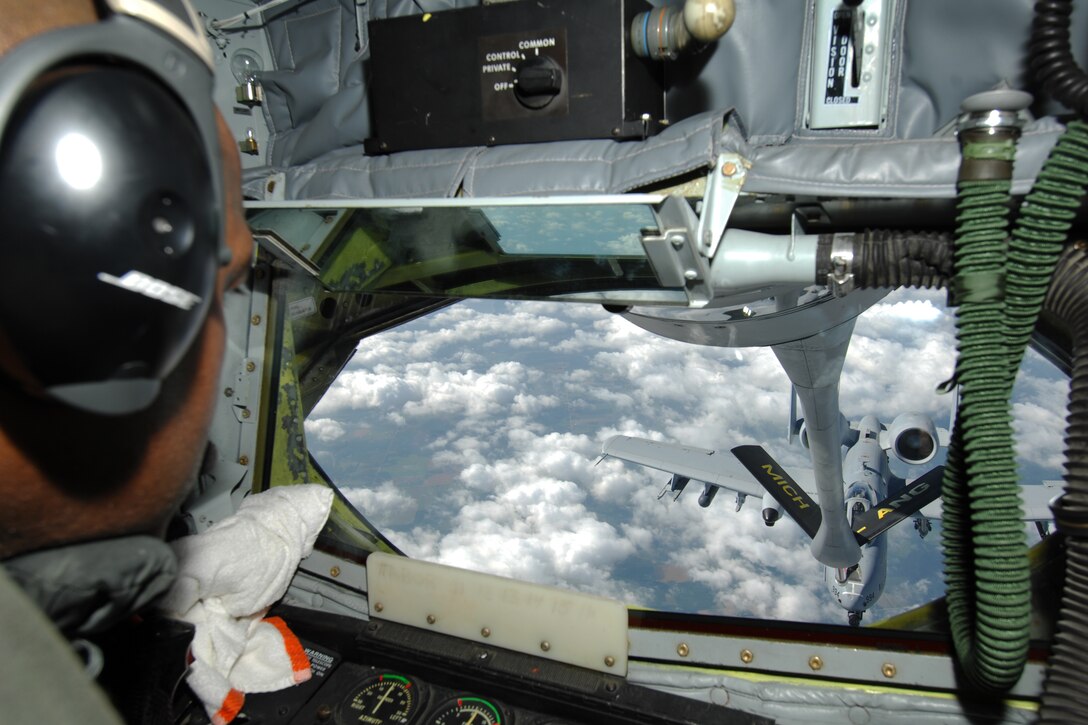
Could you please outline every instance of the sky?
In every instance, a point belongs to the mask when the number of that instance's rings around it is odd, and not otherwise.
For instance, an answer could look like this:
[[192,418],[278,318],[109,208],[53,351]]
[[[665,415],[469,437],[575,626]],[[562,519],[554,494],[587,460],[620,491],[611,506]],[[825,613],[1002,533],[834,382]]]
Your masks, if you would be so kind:
[[[708,509],[699,508],[697,483],[676,501],[657,497],[669,476],[612,458],[595,465],[605,439],[621,433],[713,449],[758,442],[792,472],[809,468],[806,450],[786,443],[790,384],[769,349],[701,347],[658,337],[595,305],[468,300],[367,340],[306,421],[309,448],[351,502],[408,556],[618,598],[628,604],[674,610],[843,624],[846,614],[825,590],[822,567],[809,554],[807,537],[788,519],[769,529],[761,522],[759,501],[752,499],[737,513],[733,497],[722,491]],[[887,425],[899,413],[922,412],[946,426],[952,401],[935,390],[952,373],[954,322],[943,306],[943,291],[894,292],[859,318],[843,373],[841,407],[848,419],[876,413]],[[1060,479],[1067,380],[1031,352],[1018,381],[1013,401],[1022,480]],[[942,594],[939,524],[923,542],[908,522],[891,531],[888,587],[866,622],[897,613]],[[919,475],[924,469],[897,469],[899,474]]]

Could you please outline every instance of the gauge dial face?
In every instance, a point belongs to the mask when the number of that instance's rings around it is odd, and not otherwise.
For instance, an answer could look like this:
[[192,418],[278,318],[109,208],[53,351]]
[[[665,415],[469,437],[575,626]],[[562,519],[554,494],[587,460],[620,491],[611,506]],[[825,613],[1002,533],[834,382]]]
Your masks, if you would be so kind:
[[343,723],[374,725],[396,725],[409,723],[420,705],[417,689],[409,678],[394,674],[387,673],[362,683],[344,703],[341,711]]
[[434,715],[430,721],[433,725],[502,725],[504,720],[499,708],[490,702],[481,698],[469,697],[459,697],[444,704]]

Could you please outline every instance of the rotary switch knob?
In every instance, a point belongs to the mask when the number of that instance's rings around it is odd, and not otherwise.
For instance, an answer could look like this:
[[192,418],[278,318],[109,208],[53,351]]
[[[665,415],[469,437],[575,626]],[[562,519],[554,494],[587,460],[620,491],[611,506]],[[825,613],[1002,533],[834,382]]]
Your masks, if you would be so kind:
[[563,84],[563,70],[552,58],[542,55],[536,55],[519,62],[515,69],[516,84],[515,89],[515,96],[520,104],[527,108],[535,110],[544,108],[561,92]]

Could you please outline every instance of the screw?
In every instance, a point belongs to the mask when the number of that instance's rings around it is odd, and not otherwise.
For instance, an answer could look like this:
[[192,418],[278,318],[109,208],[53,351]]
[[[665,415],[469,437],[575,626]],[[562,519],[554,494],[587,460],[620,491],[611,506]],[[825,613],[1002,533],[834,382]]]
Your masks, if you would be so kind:
[[247,455],[243,455],[238,458],[238,463],[243,466],[249,466],[249,459]]
[[260,315],[253,315],[251,319],[251,324],[255,326],[259,325],[261,323],[261,319]]
[[611,130],[612,135],[617,137],[621,135],[622,131],[619,127],[616,127]]
[[229,387],[224,389],[224,396],[228,397],[232,397],[234,394],[234,389]]
[[1080,251],[1085,251],[1088,247],[1088,241],[1084,240],[1079,240],[1074,243],[1074,248]]
[[483,627],[481,630],[481,636],[485,638],[486,638],[490,637],[491,633],[491,629],[488,627]]
[[743,663],[748,664],[752,662],[754,658],[754,655],[752,651],[748,649],[743,649],[740,653],[740,658]]
[[332,715],[332,709],[328,704],[323,704],[318,707],[316,713],[316,717],[320,720],[324,721],[330,719]]
[[276,186],[276,182],[273,180],[269,180],[266,187],[267,191],[270,193],[274,192]]
[[618,688],[617,683],[610,681],[605,684],[605,690],[610,693],[615,692]]
[[737,173],[738,169],[737,165],[733,162],[729,161],[724,163],[722,167],[722,172],[723,176],[730,177],[734,176]]
[[338,578],[341,572],[339,566],[334,566],[330,568],[330,575],[334,578]]
[[885,663],[882,667],[882,674],[887,678],[894,678],[897,673],[897,669],[895,665],[891,663]]
[[698,271],[691,269],[689,269],[684,271],[684,276],[686,280],[693,281],[698,278]]
[[821,657],[817,655],[813,655],[809,660],[809,665],[811,669],[815,671],[819,671],[823,666],[823,662]]
[[878,19],[876,15],[871,14],[868,16],[867,23],[868,25],[872,26],[876,25]]
[[611,656],[605,656],[604,661],[605,666],[610,668],[615,665],[615,658]]
[[681,249],[684,245],[685,241],[683,237],[678,235],[674,235],[669,237],[669,241],[672,247],[677,250]]
[[683,657],[687,657],[690,652],[689,646],[685,643],[680,643],[677,647],[677,652],[679,656]]
[[496,142],[496,138],[493,136],[489,136],[487,140],[487,145],[494,145]]
[[540,643],[540,647],[542,651],[547,652],[551,649],[551,644],[547,641],[543,641]]
[[432,614],[427,614],[426,619],[427,623],[433,625],[436,621],[436,617]]
[[257,280],[263,280],[265,276],[265,271],[263,267],[257,267],[255,271],[255,275]]
[[243,419],[247,419],[251,417],[251,411],[247,408],[242,411],[241,415]]
[[374,606],[374,610],[379,613],[383,611],[384,607],[383,603],[377,602]]
[[387,151],[389,147],[388,143],[383,141],[384,142],[380,142],[379,147],[380,151]]
[[255,371],[257,365],[252,361],[248,361],[245,367],[246,371],[251,373]]

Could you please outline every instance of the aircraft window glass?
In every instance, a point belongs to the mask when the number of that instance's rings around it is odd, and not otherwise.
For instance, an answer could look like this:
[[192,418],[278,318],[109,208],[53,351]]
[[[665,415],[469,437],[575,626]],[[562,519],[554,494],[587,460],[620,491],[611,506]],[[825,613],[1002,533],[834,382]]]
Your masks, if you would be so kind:
[[614,203],[489,206],[383,207],[310,209],[306,208],[249,208],[248,220],[259,243],[307,268],[331,291],[477,298],[530,299],[566,299],[573,295],[591,295],[593,300],[621,303],[648,302],[688,305],[688,297],[682,286],[667,287],[657,276],[642,244],[643,231],[656,232],[659,224],[651,203]]
[[[790,394],[787,380],[769,348],[726,349],[686,344],[657,337],[596,306],[469,300],[362,341],[351,361],[306,419],[308,447],[348,499],[409,556],[620,598],[629,604],[671,610],[846,624],[847,614],[828,592],[824,569],[811,558],[806,535],[785,515],[771,528],[763,524],[760,499],[750,495],[738,513],[736,497],[724,491],[706,509],[697,505],[704,486],[694,479],[676,501],[674,492],[658,498],[670,475],[610,458],[594,466],[605,438],[621,433],[722,451],[739,444],[762,443],[800,484],[810,483],[807,450],[785,443]],[[840,384],[843,414],[852,422],[873,414],[886,426],[900,413],[920,412],[947,428],[953,399],[935,390],[951,374],[955,344],[952,315],[944,309],[945,291],[906,290],[894,292],[859,318]],[[1013,398],[1021,480],[1031,484],[1060,478],[1067,379],[1040,356],[1030,351]],[[890,530],[885,592],[861,623],[871,624],[942,595],[940,535],[908,520]],[[891,473],[910,480],[943,460],[943,451],[933,463],[910,467],[891,456]],[[1035,526],[1025,526],[1030,543],[1040,540]]]

